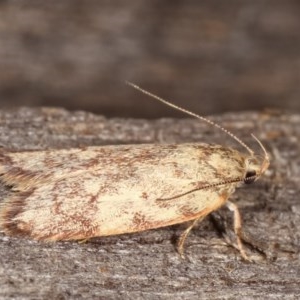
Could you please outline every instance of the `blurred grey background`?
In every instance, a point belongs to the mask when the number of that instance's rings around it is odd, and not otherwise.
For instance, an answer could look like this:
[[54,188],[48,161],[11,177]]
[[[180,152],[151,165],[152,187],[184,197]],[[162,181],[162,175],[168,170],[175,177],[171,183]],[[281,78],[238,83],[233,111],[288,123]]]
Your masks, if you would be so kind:
[[149,1],[133,0],[101,1],[97,0],[9,1],[1,0],[0,5],[0,107],[28,106],[60,106],[73,110],[85,110],[109,116],[158,118],[164,116],[174,116],[172,110],[147,98],[124,84],[124,80],[130,80],[159,95],[201,114],[209,114],[230,111],[273,109],[284,109],[300,112],[300,1],[267,0],[263,1],[241,1],[235,0],[221,1],[209,0],[167,1],[155,0]]

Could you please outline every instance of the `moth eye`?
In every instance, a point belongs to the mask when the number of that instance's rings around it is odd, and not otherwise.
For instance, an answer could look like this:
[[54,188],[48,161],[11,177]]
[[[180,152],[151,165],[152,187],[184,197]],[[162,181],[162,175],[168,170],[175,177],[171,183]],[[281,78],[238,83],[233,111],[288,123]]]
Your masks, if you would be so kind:
[[255,181],[256,177],[256,171],[252,170],[251,171],[247,171],[246,175],[244,179],[244,183],[247,184],[253,183]]

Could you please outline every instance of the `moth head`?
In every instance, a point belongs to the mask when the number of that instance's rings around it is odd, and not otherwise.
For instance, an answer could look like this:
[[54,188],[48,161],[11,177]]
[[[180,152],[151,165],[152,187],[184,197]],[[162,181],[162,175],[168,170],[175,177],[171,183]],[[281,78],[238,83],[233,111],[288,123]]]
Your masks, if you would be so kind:
[[258,138],[256,138],[252,133],[252,136],[258,143],[263,151],[264,155],[262,156],[257,155],[256,157],[253,153],[252,155],[249,159],[246,173],[244,179],[244,183],[248,184],[252,183],[258,179],[268,168],[270,163],[270,160],[269,155],[264,147]]

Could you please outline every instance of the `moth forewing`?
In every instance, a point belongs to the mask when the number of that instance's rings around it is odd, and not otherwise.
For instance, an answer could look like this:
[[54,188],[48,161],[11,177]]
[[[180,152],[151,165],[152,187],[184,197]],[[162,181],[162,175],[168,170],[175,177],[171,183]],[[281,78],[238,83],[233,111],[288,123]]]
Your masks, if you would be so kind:
[[[1,224],[8,233],[13,234],[28,235],[37,239],[80,239],[145,230],[189,221],[218,208],[234,190],[235,183],[212,188],[206,188],[201,191],[201,187],[216,184],[221,180],[242,177],[246,161],[234,150],[215,145],[199,144],[182,144],[178,145],[146,145],[99,147],[91,147],[76,152],[77,162],[71,162],[69,166],[63,167],[69,153],[65,150],[54,150],[46,154],[42,151],[34,151],[18,153],[1,153],[10,164],[6,165],[2,177],[6,184],[14,186],[16,192],[3,202],[1,212]],[[162,202],[157,200],[166,197],[175,197],[184,191],[198,189],[199,190],[174,201]],[[52,176],[53,170],[45,161],[46,157],[62,169]],[[14,175],[16,163],[19,167],[18,172],[25,175]],[[33,159],[37,164],[31,165]]]

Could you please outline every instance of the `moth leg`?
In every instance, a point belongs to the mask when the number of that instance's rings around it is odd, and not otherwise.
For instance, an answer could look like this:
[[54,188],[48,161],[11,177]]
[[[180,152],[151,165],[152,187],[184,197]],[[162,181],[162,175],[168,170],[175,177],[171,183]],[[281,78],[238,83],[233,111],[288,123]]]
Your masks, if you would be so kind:
[[245,261],[250,261],[250,260],[244,249],[242,241],[242,239],[241,216],[239,211],[237,205],[229,201],[227,201],[226,205],[230,211],[232,211],[234,216],[233,221],[234,232],[235,232],[237,243],[237,247],[243,259],[247,260]]
[[182,258],[184,259],[185,257],[183,251],[184,253],[184,244],[187,237],[192,229],[196,224],[204,219],[204,216],[202,216],[194,220],[193,221],[180,236],[178,242],[177,246],[177,250]]

